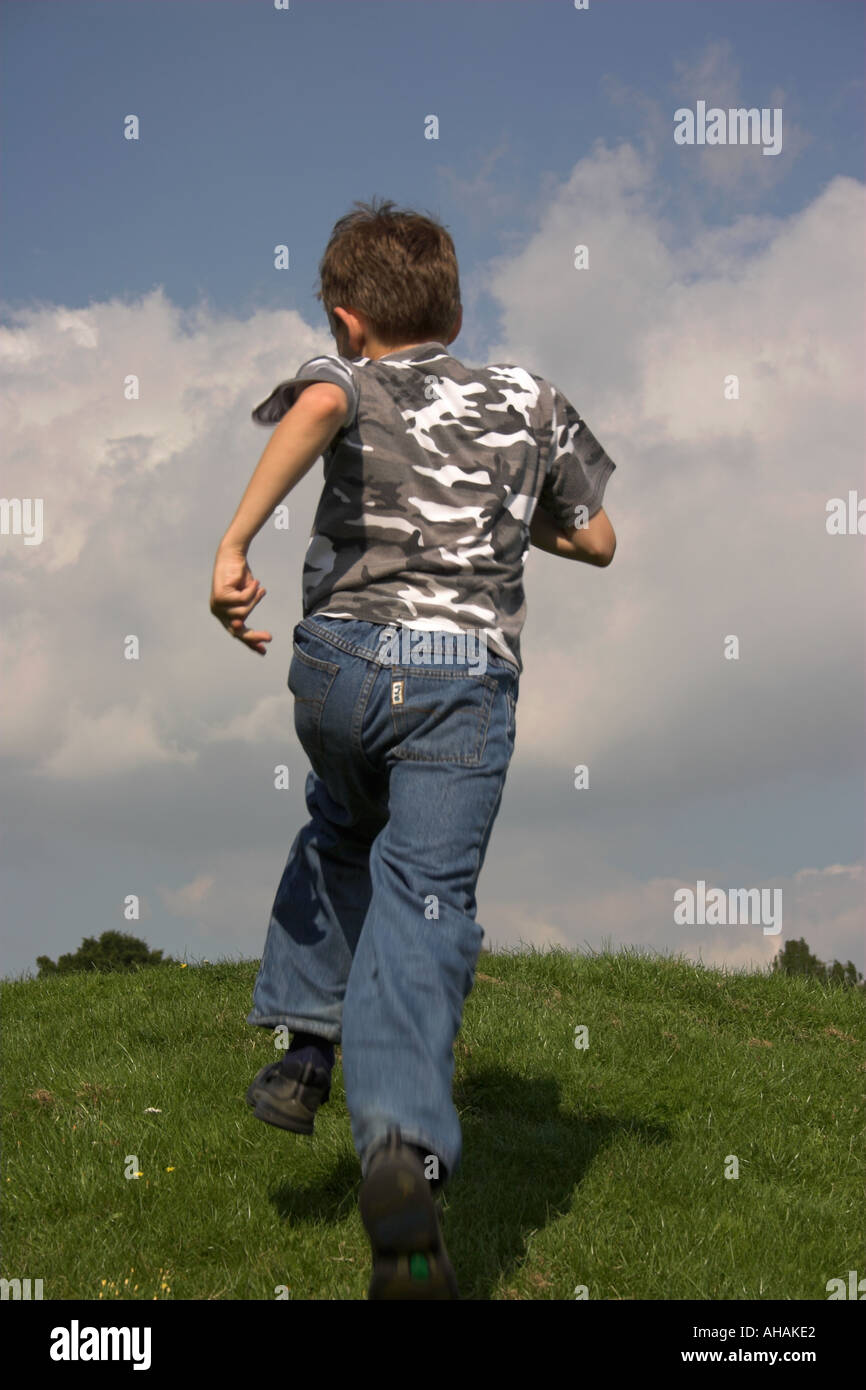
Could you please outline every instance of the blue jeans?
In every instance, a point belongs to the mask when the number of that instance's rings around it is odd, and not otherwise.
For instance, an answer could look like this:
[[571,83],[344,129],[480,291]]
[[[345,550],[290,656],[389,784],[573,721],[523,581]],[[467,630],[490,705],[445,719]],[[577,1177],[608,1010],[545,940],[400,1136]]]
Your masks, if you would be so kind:
[[297,735],[311,764],[304,787],[310,819],[294,839],[278,888],[247,1023],[270,1028],[280,1024],[342,1043],[344,1082],[354,1144],[366,1176],[366,1155],[396,1124],[406,1141],[438,1155],[443,1183],[459,1168],[462,1150],[460,1123],[452,1099],[453,1049],[485,932],[476,922],[475,892],[514,746],[518,667],[486,648],[483,662],[464,650],[462,664],[456,660],[398,663],[405,650],[385,655],[380,645],[385,623],[311,616],[296,625],[289,677]]

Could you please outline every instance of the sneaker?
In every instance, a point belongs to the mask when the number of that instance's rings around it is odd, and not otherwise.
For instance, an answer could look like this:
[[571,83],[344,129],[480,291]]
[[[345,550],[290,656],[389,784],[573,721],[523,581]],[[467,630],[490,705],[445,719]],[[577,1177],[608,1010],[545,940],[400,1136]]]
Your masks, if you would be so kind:
[[309,1063],[287,1059],[270,1063],[257,1074],[246,1093],[247,1103],[253,1108],[255,1117],[271,1125],[302,1134],[313,1134],[316,1111],[330,1097],[330,1072]]
[[399,1130],[392,1128],[370,1157],[359,1195],[360,1214],[371,1245],[373,1265],[368,1294],[369,1300],[459,1300],[456,1277],[443,1240],[435,1201],[416,1150],[402,1141]]

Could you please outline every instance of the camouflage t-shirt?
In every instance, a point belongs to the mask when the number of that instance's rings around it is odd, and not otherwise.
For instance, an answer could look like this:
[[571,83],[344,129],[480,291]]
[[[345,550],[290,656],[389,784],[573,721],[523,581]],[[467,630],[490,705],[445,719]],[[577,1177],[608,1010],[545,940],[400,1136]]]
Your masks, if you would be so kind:
[[529,525],[537,503],[562,527],[581,525],[598,511],[614,464],[568,399],[550,382],[519,366],[505,364],[471,367],[450,355],[445,345],[434,340],[373,359],[323,355],[308,360],[253,411],[253,419],[266,426],[277,423],[311,381],[328,381],[343,387],[347,398],[347,415],[324,455],[324,484],[305,557],[302,586],[304,614],[359,619],[417,629],[472,633],[472,640],[513,662],[521,672],[520,636],[526,616],[523,569],[530,548]]

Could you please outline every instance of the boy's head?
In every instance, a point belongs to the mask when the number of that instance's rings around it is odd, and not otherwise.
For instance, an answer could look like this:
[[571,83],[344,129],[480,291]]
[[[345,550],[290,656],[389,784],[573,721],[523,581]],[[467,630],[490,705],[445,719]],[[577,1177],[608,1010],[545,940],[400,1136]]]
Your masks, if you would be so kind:
[[[458,267],[454,244],[447,230],[435,219],[410,210],[399,210],[390,199],[377,204],[375,199],[370,203],[359,202],[335,224],[319,268],[320,288],[316,295],[323,303],[340,355],[352,356],[353,324],[359,323],[366,342],[372,339],[384,351],[427,341],[451,342],[460,330],[462,316]],[[349,322],[334,312],[338,307],[348,316]]]

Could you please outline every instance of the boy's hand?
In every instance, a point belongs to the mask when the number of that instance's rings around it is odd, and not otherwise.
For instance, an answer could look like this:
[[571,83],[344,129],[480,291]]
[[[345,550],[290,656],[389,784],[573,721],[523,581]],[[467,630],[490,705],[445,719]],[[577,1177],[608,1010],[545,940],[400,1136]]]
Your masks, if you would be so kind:
[[236,547],[220,545],[215,561],[210,602],[211,611],[232,635],[260,654],[266,655],[266,648],[263,644],[272,640],[271,634],[263,631],[251,631],[245,627],[244,620],[266,593],[252,575],[248,565],[245,551]]

